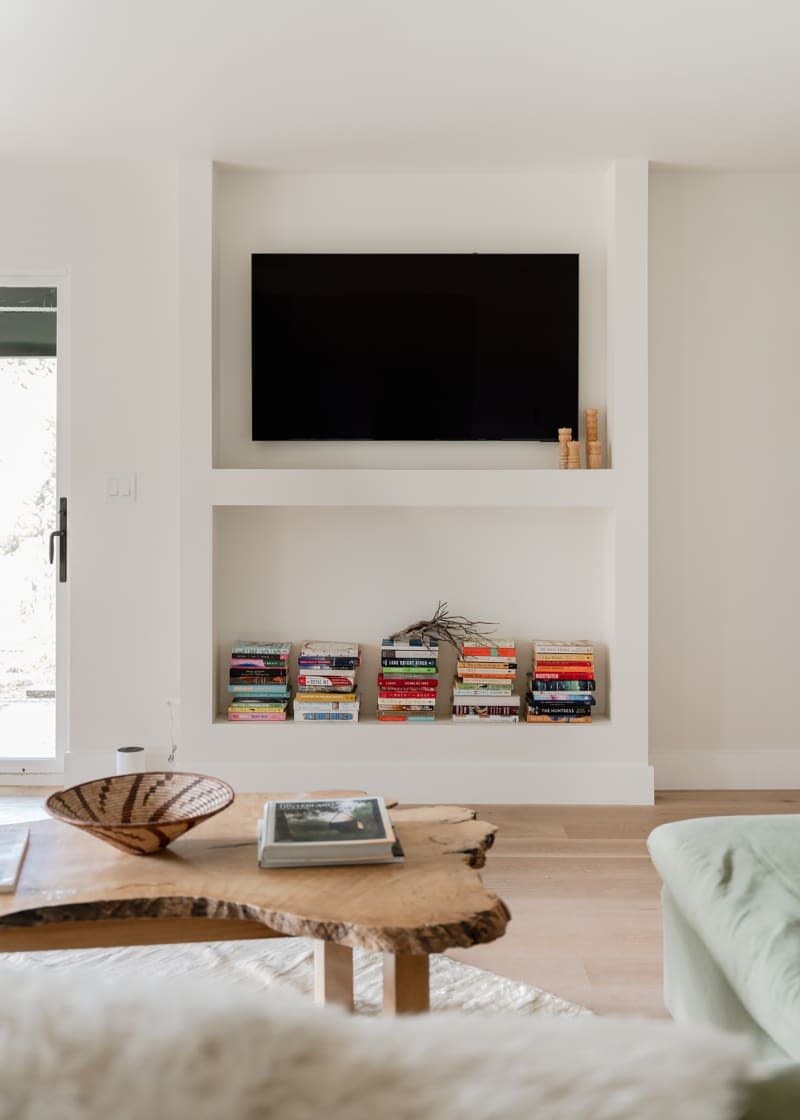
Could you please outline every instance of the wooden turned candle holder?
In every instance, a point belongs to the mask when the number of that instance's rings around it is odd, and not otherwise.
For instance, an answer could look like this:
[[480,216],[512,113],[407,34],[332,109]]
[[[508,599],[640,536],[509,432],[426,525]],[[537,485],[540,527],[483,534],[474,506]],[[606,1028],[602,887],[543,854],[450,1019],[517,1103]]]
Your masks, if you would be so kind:
[[572,441],[572,440],[567,443],[568,449],[568,460],[567,469],[581,469],[580,454],[580,445],[579,441]]
[[602,442],[595,440],[587,442],[587,467],[590,469],[600,469],[602,466]]
[[559,448],[559,469],[567,469],[568,465],[568,444],[572,437],[572,428],[558,428]]
[[598,441],[598,409],[585,409],[585,419],[587,448],[589,443]]

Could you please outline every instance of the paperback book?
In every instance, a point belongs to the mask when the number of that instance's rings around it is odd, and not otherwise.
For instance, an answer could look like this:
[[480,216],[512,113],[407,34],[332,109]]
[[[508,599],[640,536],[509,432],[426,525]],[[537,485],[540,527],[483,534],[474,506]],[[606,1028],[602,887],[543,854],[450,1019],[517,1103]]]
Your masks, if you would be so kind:
[[254,642],[238,640],[232,645],[232,658],[236,659],[245,656],[277,657],[284,661],[288,660],[291,647],[291,643],[285,642]]
[[298,721],[312,721],[323,722],[327,721],[350,722],[354,722],[358,721],[358,711],[300,711],[300,713],[295,706],[294,715],[294,719]]

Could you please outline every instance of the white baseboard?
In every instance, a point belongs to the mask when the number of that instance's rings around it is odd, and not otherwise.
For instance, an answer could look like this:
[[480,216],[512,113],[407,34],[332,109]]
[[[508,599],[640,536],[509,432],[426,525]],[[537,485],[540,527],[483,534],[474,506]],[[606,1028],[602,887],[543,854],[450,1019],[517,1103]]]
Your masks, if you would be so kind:
[[652,760],[655,771],[655,784],[657,789],[671,790],[724,789],[800,789],[800,746],[796,749],[762,750],[688,750],[654,754]]
[[[309,762],[231,761],[194,757],[177,761],[176,768],[210,773],[229,782],[238,792],[295,791],[350,788],[374,791],[410,803],[445,803],[647,805],[653,804],[653,772],[650,766],[631,764],[542,764],[519,762],[460,764],[352,761]],[[107,752],[88,752],[70,759],[65,779],[68,785],[112,773]],[[163,758],[147,758],[148,768],[165,766],[166,751]]]

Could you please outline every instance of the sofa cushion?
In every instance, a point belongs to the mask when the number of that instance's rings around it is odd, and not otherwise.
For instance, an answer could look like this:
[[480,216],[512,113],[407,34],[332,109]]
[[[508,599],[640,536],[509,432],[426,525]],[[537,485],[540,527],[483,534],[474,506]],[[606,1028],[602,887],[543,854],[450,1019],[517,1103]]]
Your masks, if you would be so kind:
[[140,981],[126,987],[110,985],[78,966],[70,977],[6,971],[0,973],[0,1120],[141,1120],[142,1116],[165,1120],[318,1120],[524,1120],[732,1120],[744,1111],[750,1050],[746,1042],[706,1028],[684,1029],[665,1021],[442,1013],[394,1020],[352,1017],[336,1009],[320,1009],[297,995],[273,991],[254,995],[216,983]]
[[652,859],[678,907],[702,940],[740,1000],[761,1028],[792,1058],[800,1060],[800,815],[774,815],[707,818],[683,821],[660,826],[650,836],[648,844]]

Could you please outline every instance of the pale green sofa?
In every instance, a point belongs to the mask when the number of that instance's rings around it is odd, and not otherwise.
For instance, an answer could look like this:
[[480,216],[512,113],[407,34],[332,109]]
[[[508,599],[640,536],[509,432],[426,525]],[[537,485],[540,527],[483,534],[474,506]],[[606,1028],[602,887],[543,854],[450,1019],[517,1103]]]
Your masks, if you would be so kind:
[[800,1118],[800,1057],[800,815],[770,815],[694,819],[664,825],[654,830],[647,841],[651,857],[663,881],[664,963],[665,1003],[675,1020],[685,1023],[707,1023],[751,1037],[761,1058],[774,1065],[782,1083],[794,1097],[785,1114]]

